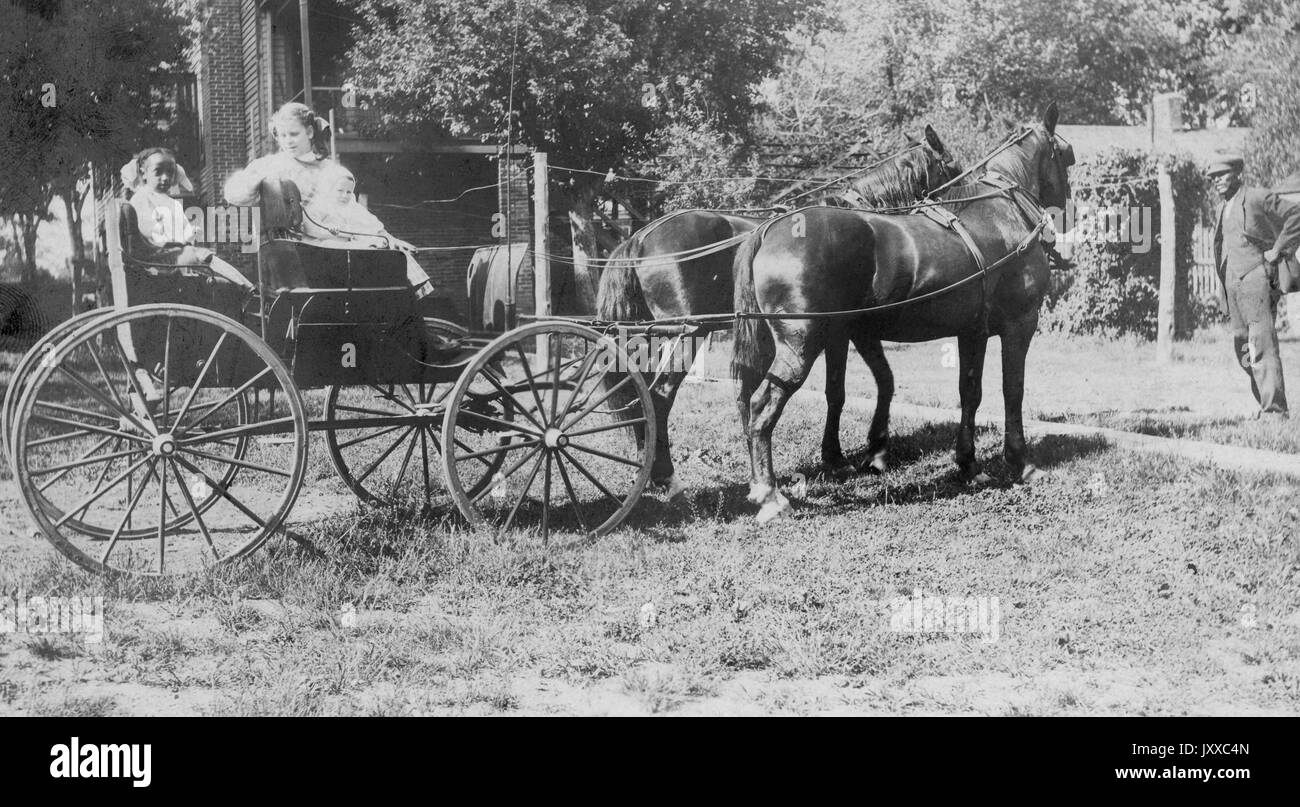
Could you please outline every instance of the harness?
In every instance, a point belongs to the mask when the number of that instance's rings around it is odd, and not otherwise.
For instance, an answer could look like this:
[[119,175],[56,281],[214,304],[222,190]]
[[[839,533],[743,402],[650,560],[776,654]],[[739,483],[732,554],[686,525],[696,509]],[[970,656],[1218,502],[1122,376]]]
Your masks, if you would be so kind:
[[[1020,257],[1034,246],[1051,220],[1040,205],[1020,186],[994,172],[988,172],[980,179],[998,190],[961,201],[965,202],[1004,197],[1012,202],[1027,224],[1033,224],[1028,234],[1007,254],[990,263],[964,223],[957,215],[937,202],[923,203],[909,210],[909,214],[923,216],[957,234],[978,268],[975,273],[940,289],[906,300],[854,309],[824,312],[735,312],[736,319],[789,320],[830,319],[881,313],[898,309],[940,296],[979,280],[981,284],[981,304],[983,325],[986,332],[991,311],[991,290],[996,279],[993,273],[1012,260]],[[770,227],[793,212],[763,222],[753,235],[761,240]]]

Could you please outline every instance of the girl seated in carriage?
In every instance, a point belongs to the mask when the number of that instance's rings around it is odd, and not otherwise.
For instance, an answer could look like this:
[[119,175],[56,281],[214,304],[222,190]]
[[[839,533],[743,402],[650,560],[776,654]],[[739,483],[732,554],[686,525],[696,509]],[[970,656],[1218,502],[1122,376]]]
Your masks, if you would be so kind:
[[[356,243],[343,243],[345,235],[384,236],[392,240],[394,246],[406,252],[408,278],[418,298],[426,298],[433,289],[428,276],[416,261],[412,245],[390,238],[379,221],[356,202],[353,191],[355,180],[349,172],[329,156],[328,123],[302,103],[290,102],[281,106],[272,118],[270,128],[279,150],[275,153],[258,158],[226,180],[224,189],[227,202],[238,205],[253,205],[260,201],[259,186],[265,180],[292,181],[298,188],[305,212],[303,239],[305,243],[339,247],[356,247]],[[362,225],[357,227],[339,226],[313,227],[309,220],[322,218]],[[366,246],[386,247],[382,237],[365,242]]]
[[155,249],[151,255],[137,257],[150,262],[182,265],[206,265],[218,279],[251,291],[255,287],[238,269],[216,256],[212,250],[194,246],[196,231],[186,216],[180,201],[168,193],[174,187],[192,191],[184,171],[176,162],[173,154],[169,149],[155,147],[144,150],[122,169],[123,184],[132,192],[129,202],[135,211],[138,228],[145,241]]

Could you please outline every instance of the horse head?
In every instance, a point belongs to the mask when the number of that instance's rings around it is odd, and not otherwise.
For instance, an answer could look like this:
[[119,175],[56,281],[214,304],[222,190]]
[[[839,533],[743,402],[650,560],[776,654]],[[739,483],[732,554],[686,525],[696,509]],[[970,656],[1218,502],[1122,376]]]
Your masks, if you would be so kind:
[[1072,146],[1056,133],[1059,112],[1055,102],[1048,109],[1040,123],[1028,125],[1012,135],[988,162],[987,171],[1003,175],[1028,192],[1045,208],[1063,208],[1071,194],[1067,169],[1076,162]]
[[927,124],[924,131],[925,145],[924,154],[926,174],[926,186],[923,193],[947,183],[959,176],[963,169],[958,159],[947,148],[931,125]]
[[1073,147],[1055,132],[1059,116],[1058,106],[1054,103],[1047,110],[1042,123],[1043,144],[1036,153],[1039,185],[1039,202],[1045,207],[1063,208],[1071,194],[1067,170],[1076,162]]

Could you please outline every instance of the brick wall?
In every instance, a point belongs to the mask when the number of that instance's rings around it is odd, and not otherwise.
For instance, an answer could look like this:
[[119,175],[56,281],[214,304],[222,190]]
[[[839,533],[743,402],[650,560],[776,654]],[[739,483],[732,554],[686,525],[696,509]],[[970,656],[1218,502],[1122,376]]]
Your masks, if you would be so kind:
[[[530,160],[517,158],[512,160],[498,160],[498,209],[504,211],[510,209],[509,238],[498,239],[500,243],[533,243],[533,229],[531,207],[531,190],[529,186]],[[518,315],[535,313],[533,261],[531,253],[521,266],[516,282],[515,296]]]
[[[248,113],[245,90],[245,40],[252,22],[244,13],[252,11],[253,0],[208,0],[209,15],[199,40],[189,53],[190,66],[197,79],[199,118],[205,160],[196,177],[197,204],[205,206],[223,205],[222,187],[226,176],[247,163],[249,135],[246,117]],[[211,245],[221,257],[251,274],[255,265],[253,256],[240,251],[238,245]],[[191,5],[190,13],[198,13]]]
[[[432,153],[378,154],[342,153],[339,160],[357,175],[357,193],[366,195],[369,208],[393,234],[419,247],[441,248],[420,253],[419,261],[434,283],[438,314],[457,322],[468,322],[469,314],[466,273],[475,248],[506,242],[492,236],[493,215],[502,209],[496,190],[497,163],[487,155]],[[529,193],[522,175],[515,180],[525,184],[517,190],[511,228],[518,240],[530,241]],[[531,270],[526,272],[527,280],[521,276],[518,302],[521,313],[533,311]]]

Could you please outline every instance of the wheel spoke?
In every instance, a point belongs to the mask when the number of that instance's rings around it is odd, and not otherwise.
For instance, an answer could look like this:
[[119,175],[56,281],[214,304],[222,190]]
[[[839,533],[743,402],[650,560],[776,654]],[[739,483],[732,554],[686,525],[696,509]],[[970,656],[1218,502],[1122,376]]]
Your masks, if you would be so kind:
[[206,484],[242,512],[261,528],[266,529],[267,523],[230,493],[225,486],[210,477],[206,472],[179,456],[175,456],[174,460],[192,473],[197,474],[203,478]]
[[588,351],[578,374],[578,381],[571,391],[562,410],[558,413],[556,422],[563,423],[565,418],[571,410],[575,399],[580,392],[600,352],[598,344],[598,349]]
[[428,446],[426,438],[426,428],[421,428],[420,437],[422,457],[422,471],[426,505],[432,501],[432,488],[429,473],[429,455]]
[[214,363],[216,358],[228,335],[224,330],[204,363],[196,380],[192,386],[176,417],[175,423],[180,424],[189,410],[191,404],[198,391],[202,386],[209,369]]
[[406,431],[401,435],[376,459],[372,462],[362,474],[357,477],[357,483],[365,482],[363,481],[376,470],[381,463],[392,453],[401,442],[407,434],[414,430],[415,427],[408,427]]
[[[413,435],[404,454],[401,467],[397,476],[391,487],[390,498],[395,500],[402,480],[407,470],[416,445],[416,441]],[[423,430],[421,429],[419,435],[423,440]]]
[[204,432],[177,440],[177,445],[187,445],[193,443],[207,442],[248,435],[267,434],[276,433],[276,429],[270,427],[294,424],[294,419],[291,415],[259,423],[252,423],[211,432]]
[[[226,404],[240,395],[264,376],[271,371],[271,367],[267,366],[261,371],[209,409],[206,413],[184,427],[188,429],[192,429],[205,420]],[[181,421],[181,417],[179,414],[176,423],[179,427]],[[273,400],[268,411],[273,414]],[[198,386],[191,388],[191,394],[196,390]],[[283,418],[280,420],[292,420],[292,418]],[[208,365],[204,365],[206,371]],[[270,391],[274,394],[274,388]]]
[[[149,410],[147,399],[139,382],[132,370],[118,339],[114,338],[110,341],[122,367],[126,379],[140,402],[142,411],[154,434],[160,431]],[[128,407],[123,413],[129,418],[140,428],[145,431],[149,431],[137,419]]]
[[272,474],[288,478],[292,476],[290,472],[251,462],[231,456],[223,456],[191,448],[183,448],[184,453],[221,463],[260,472]]
[[[629,373],[623,379],[613,386],[608,389],[598,400],[591,404],[587,404],[581,412],[571,420],[567,421],[561,428],[567,429],[571,427],[595,410],[617,391],[632,380],[633,376]],[[590,399],[590,394],[586,397]]]
[[[454,459],[458,462],[465,461],[472,459],[482,459],[488,456],[517,449],[527,448],[538,445],[542,442],[540,438],[523,441],[519,443],[510,443],[479,451],[474,451],[468,454],[458,454],[454,455]],[[456,444],[467,449],[459,440],[457,440]]]
[[568,447],[577,449],[586,453],[606,459],[639,468],[641,464],[639,461],[626,458],[588,447],[570,440]]
[[[490,368],[484,367],[481,372],[481,376],[486,379],[508,400],[515,400],[513,395],[504,388],[489,370]],[[517,406],[518,411],[531,422],[537,429],[539,433],[545,431],[546,427],[533,416],[532,413],[521,406]],[[510,428],[519,428],[511,423]],[[471,410],[467,410],[464,414],[468,414]],[[519,401],[515,401],[517,405]]]
[[544,544],[549,543],[549,517],[552,477],[551,466],[552,452],[545,452],[545,465],[543,481],[542,515],[541,532]]
[[334,409],[362,414],[367,414],[382,417],[390,417],[397,415],[409,414],[414,411],[404,404],[398,403],[402,406],[404,411],[383,411],[372,409],[341,404],[336,404]]
[[[83,512],[88,505],[96,501],[113,488],[132,475],[142,466],[151,460],[151,455],[145,455],[142,459],[130,467],[102,489],[96,491],[71,507],[53,526],[56,528],[61,527],[77,513]],[[131,515],[128,510],[127,516]]]
[[[120,439],[109,437],[105,437],[101,441],[81,455],[77,460],[65,465],[70,465],[73,467],[65,467],[62,472],[52,480],[47,480],[46,486],[52,484],[62,477],[74,467],[78,467],[77,463],[88,458],[110,441],[114,442],[113,451],[120,443]],[[58,470],[58,466],[28,472],[32,475],[39,475],[52,472]],[[41,487],[37,489],[42,492],[45,488]]]
[[549,426],[550,424],[546,417],[541,399],[533,382],[533,377],[530,365],[520,342],[515,342],[514,348],[520,359],[525,373],[525,380],[532,396],[537,405],[537,410],[545,425]]
[[[112,400],[96,389],[76,372],[61,364],[57,366],[59,371],[66,375],[98,401],[112,409],[115,405]],[[136,415],[128,409],[120,410],[119,415],[126,417],[132,424],[142,431],[151,431]],[[75,408],[55,403],[52,408],[69,409],[76,411]],[[78,412],[82,414],[88,414],[92,416],[103,417],[102,413]],[[141,395],[140,399],[143,405],[145,396]],[[46,402],[38,402],[43,406]]]
[[[159,498],[159,517],[156,535],[158,542],[158,573],[163,575],[166,546],[165,532],[167,522],[166,509],[170,501],[166,489],[168,464],[164,461],[155,465],[161,466],[159,472],[160,493]],[[171,318],[169,316],[168,323],[170,329]],[[166,377],[166,371],[164,367],[164,377]],[[173,514],[175,509],[173,504]]]
[[565,449],[561,448],[560,451],[574,466],[580,472],[598,489],[606,496],[618,504],[622,505],[622,500],[612,493],[600,482],[579,462],[570,454]]
[[93,340],[88,340],[82,344],[91,357],[106,387],[109,391],[116,403],[118,411],[127,411],[130,407],[119,397],[115,386],[110,379],[94,346]]
[[519,495],[500,531],[503,532],[509,530],[521,506],[529,491],[546,456],[547,452],[542,452],[536,463],[534,463],[522,490]]
[[[205,523],[186,485],[181,482],[178,486],[193,518],[216,560],[220,561],[220,555]],[[179,481],[182,475],[176,466],[174,460],[168,459],[173,465],[173,470],[176,477]]]
[[619,421],[599,426],[577,431],[566,431],[565,434],[570,438],[598,433],[643,424],[647,422],[646,417],[641,417],[624,421]]
[[89,456],[116,438],[106,437],[76,460],[51,466],[28,470],[29,476],[40,476],[61,471],[66,472],[77,468],[95,464],[130,455],[139,452],[136,450],[120,451],[108,454],[98,455],[93,458]]
[[[164,346],[162,382],[163,386],[162,393],[162,420],[163,424],[167,424],[170,413],[169,401],[170,397],[170,363],[171,341],[174,318],[169,316],[167,321]],[[162,475],[165,480],[166,464],[164,463]],[[160,563],[161,561],[161,546],[160,548]]]
[[[544,450],[540,446],[535,448],[531,452],[526,454],[518,460],[507,471],[500,473],[503,480],[507,479],[517,470],[534,456]],[[475,504],[492,491],[493,485],[489,484],[470,500]]]
[[[148,444],[150,440],[142,435],[135,434],[65,419],[33,413],[30,420],[69,426],[79,429],[84,433],[96,433]],[[43,438],[36,441],[32,441],[26,444],[30,447],[58,441],[54,438]],[[58,437],[69,439],[82,435],[72,434]]]
[[541,433],[532,430],[519,424],[495,418],[475,412],[471,409],[466,409],[459,412],[460,417],[471,418],[484,423],[494,425],[508,432],[517,432],[529,435],[533,437],[541,437]]
[[37,405],[44,408],[71,415],[80,415],[101,420],[115,424],[119,422],[119,417],[103,413],[57,403],[46,401],[38,401]]
[[153,476],[156,469],[151,457],[146,457],[144,461],[150,462],[150,467],[143,482],[135,492],[127,506],[126,511],[111,535],[109,540],[100,558],[101,565],[107,566],[108,559],[122,532],[127,526],[134,510],[144,493],[149,481]]
[[359,443],[379,438],[396,430],[403,428],[403,424],[388,427],[378,432],[371,434],[366,434],[338,444],[339,449],[347,448]]
[[557,456],[556,464],[570,500],[574,508],[580,527],[584,533],[588,532],[585,521],[582,514],[582,510],[576,494],[563,461]]
[[[116,464],[116,460],[113,460],[101,468],[98,476],[96,480],[94,490],[98,491],[107,475]],[[121,444],[121,440],[114,438],[113,450],[116,450]],[[85,508],[76,515],[80,518],[85,513]]]

